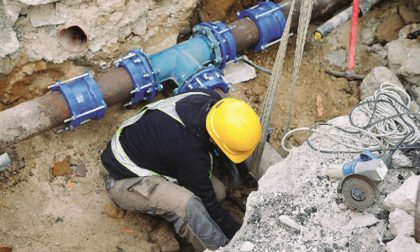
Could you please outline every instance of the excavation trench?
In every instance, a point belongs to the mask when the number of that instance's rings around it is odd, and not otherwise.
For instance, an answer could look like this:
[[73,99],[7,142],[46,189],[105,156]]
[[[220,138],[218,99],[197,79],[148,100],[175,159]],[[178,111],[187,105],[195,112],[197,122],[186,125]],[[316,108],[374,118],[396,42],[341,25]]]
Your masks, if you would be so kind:
[[[0,242],[6,242],[18,247],[28,246],[35,250],[45,249],[104,250],[121,249],[125,251],[136,248],[141,248],[147,251],[162,247],[165,242],[163,237],[174,237],[168,225],[160,219],[139,214],[128,213],[123,219],[115,219],[105,216],[101,211],[108,200],[98,173],[100,167],[99,154],[115,131],[116,127],[136,111],[126,110],[118,106],[111,107],[106,115],[101,121],[89,123],[71,132],[57,134],[49,129],[51,125],[58,126],[70,115],[65,102],[58,93],[49,93],[28,103],[20,103],[33,97],[14,100],[13,104],[19,103],[18,110],[5,110],[0,113],[6,120],[0,120],[1,125],[22,125],[28,123],[31,127],[9,127],[1,132],[10,136],[5,142],[3,137],[0,145],[7,143],[8,147],[2,147],[12,156],[13,165],[0,175],[0,186],[3,193],[0,197],[0,220],[9,231],[0,227]],[[323,73],[327,63],[324,57],[347,43],[338,41],[338,46],[328,42],[324,44],[308,44],[302,65],[301,84],[297,90],[295,110],[291,126],[309,126],[315,122],[346,114],[358,100],[359,93],[357,85],[338,79],[332,79]],[[128,93],[132,89],[130,77],[123,69],[115,69],[103,74],[98,74],[96,79],[106,102],[112,104],[126,102],[129,97]],[[251,192],[257,189],[257,182],[243,173],[242,183],[236,190],[229,186],[231,176],[223,170],[215,173],[227,184],[228,198],[222,203],[238,221],[244,216],[246,199]],[[269,79],[266,75],[259,73],[257,78],[235,86],[229,95],[243,99],[250,103],[256,110],[260,111]],[[271,139],[272,144],[276,147],[283,128],[285,110],[287,106],[289,89],[286,84],[280,95],[273,120],[274,132]],[[237,27],[234,31],[234,37],[241,37],[237,46],[239,51],[257,43],[255,32],[246,33],[255,29],[246,18],[236,22]],[[273,46],[262,53],[248,52],[249,58],[258,64],[268,68],[272,67],[277,47]],[[71,171],[63,176],[53,176],[51,169],[57,162],[65,160],[69,155]],[[285,84],[290,82],[293,62],[293,51],[286,56]],[[365,73],[369,66],[378,65],[375,57],[362,56],[361,63],[366,68],[358,69]],[[224,18],[231,20],[236,11],[246,6],[232,4],[227,10]],[[75,76],[83,71],[75,71],[76,67],[65,65],[64,69],[71,69],[76,73],[64,76],[53,76],[57,79],[63,79]],[[74,171],[84,165],[87,171],[85,177],[79,176]],[[34,231],[20,229],[18,227],[30,222],[34,224]],[[318,96],[324,108],[324,114],[318,114],[317,109]],[[28,238],[26,243],[15,237],[22,233]],[[348,31],[344,27],[342,34],[332,34],[336,39]],[[210,4],[221,5],[221,1],[205,1]],[[35,214],[40,217],[34,221],[28,212]],[[43,105],[33,105],[44,98]],[[40,71],[33,74],[39,77],[44,73]],[[36,136],[20,142],[32,135]],[[291,44],[293,50],[294,42],[293,38]],[[317,1],[324,4],[328,1]]]

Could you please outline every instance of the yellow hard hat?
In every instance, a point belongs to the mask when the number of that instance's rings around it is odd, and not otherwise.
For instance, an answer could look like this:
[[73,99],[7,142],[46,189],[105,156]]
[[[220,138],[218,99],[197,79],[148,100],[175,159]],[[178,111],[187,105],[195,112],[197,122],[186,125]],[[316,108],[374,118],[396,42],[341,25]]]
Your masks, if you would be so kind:
[[246,103],[244,101],[232,98],[224,98],[214,105],[209,112],[206,118],[206,129],[213,140],[216,144],[229,159],[235,163],[240,163],[249,157],[257,146],[261,136],[261,126],[256,112]]

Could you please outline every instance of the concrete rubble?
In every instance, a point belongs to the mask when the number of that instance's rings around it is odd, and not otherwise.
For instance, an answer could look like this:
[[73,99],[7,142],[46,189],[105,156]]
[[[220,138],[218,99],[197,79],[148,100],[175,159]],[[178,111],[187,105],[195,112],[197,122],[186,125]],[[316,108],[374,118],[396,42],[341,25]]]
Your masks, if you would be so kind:
[[396,209],[390,213],[389,218],[389,223],[390,221],[389,228],[390,230],[395,236],[400,235],[409,236],[407,237],[414,235],[414,217],[409,215],[408,213],[403,210],[399,209]]
[[373,70],[364,78],[362,84],[361,82],[360,90],[361,94],[360,97],[362,100],[368,97],[369,96],[373,95],[376,90],[379,89],[382,83],[386,82],[390,83],[403,87],[400,81],[396,75],[390,70],[386,67],[382,66],[378,66],[378,67],[373,68]]
[[387,196],[384,201],[384,207],[391,211],[397,209],[401,209],[406,211],[411,214],[414,214],[415,209],[416,197],[417,187],[420,181],[420,176],[413,175],[406,180],[398,189]]

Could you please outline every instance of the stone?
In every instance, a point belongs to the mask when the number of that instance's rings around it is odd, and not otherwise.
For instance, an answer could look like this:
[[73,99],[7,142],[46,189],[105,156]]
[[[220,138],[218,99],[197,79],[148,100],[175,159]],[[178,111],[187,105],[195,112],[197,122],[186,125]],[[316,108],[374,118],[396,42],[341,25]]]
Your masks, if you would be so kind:
[[388,66],[390,70],[397,74],[399,74],[400,67],[401,67],[403,63],[407,61],[407,59],[408,55],[413,53],[415,51],[420,51],[420,43],[414,40],[402,39],[398,39],[400,40],[395,40],[391,42],[386,45],[389,63]]
[[60,176],[64,176],[68,175],[71,169],[69,158],[64,159],[66,160],[59,161],[55,163],[51,169],[52,173],[53,176],[55,177]]
[[135,35],[142,36],[146,33],[147,29],[147,21],[145,17],[140,17],[139,19],[132,24],[132,31]]
[[403,39],[407,38],[408,34],[409,34],[418,30],[420,30],[420,23],[418,24],[414,23],[414,24],[407,25],[402,28],[399,32],[399,38]]
[[413,214],[415,210],[416,199],[416,195],[418,184],[419,184],[420,176],[413,175],[407,179],[397,190],[389,194],[384,200],[384,206],[387,210],[392,211],[398,208],[404,210],[409,213]]
[[65,19],[59,15],[58,14],[53,4],[48,4],[44,5],[41,5],[30,8],[28,14],[33,27],[39,27],[49,25],[56,25],[63,24],[65,23]]
[[385,82],[391,83],[399,86],[403,88],[402,84],[394,73],[386,67],[382,66],[378,66],[380,67],[375,67],[364,79],[360,87],[361,97],[361,101],[369,96],[373,95],[376,90],[380,88],[381,84]]
[[330,65],[333,65],[338,67],[341,68],[345,67],[347,59],[347,53],[343,48],[332,53],[327,56],[327,60],[328,60]]
[[290,216],[286,215],[281,215],[279,218],[280,222],[289,228],[290,228],[296,232],[302,231],[305,228],[294,221]]
[[413,165],[410,159],[400,151],[398,150],[397,150],[392,157],[392,165],[391,163],[392,168],[412,168]]
[[104,213],[108,216],[112,218],[119,219],[121,219],[125,217],[126,213],[127,212],[123,209],[119,207],[114,203],[111,201],[104,206]]
[[21,10],[24,8],[24,4],[14,0],[3,0],[4,8],[5,13],[7,17],[11,24],[12,25],[14,25],[18,18]]
[[371,226],[375,224],[379,221],[373,214],[368,214],[364,215],[356,215],[352,217],[347,226],[348,229],[352,229]]
[[384,44],[389,42],[398,38],[399,31],[405,24],[402,19],[397,13],[393,13],[383,21],[383,23],[379,25],[375,36],[379,43],[380,43]]
[[247,64],[242,61],[237,61],[239,62],[235,63],[228,64],[224,70],[224,74],[225,78],[229,83],[234,84],[235,84],[247,81],[253,79],[257,77],[255,68]]
[[3,244],[0,243],[0,252],[11,252],[13,251],[13,247],[9,245]]
[[416,50],[409,50],[409,51],[404,60],[399,70],[399,75],[403,77],[403,79],[412,84],[417,85],[420,83],[420,48]]
[[411,93],[415,100],[415,104],[414,102],[413,107],[416,106],[414,110],[414,111],[418,112],[419,108],[420,100],[420,84],[416,85],[411,85],[410,88]]
[[180,250],[180,246],[175,237],[174,234],[169,226],[169,224],[165,222],[161,222],[161,224],[150,233],[150,241],[160,246],[162,252],[164,251],[167,252],[175,252]]
[[23,4],[36,6],[35,5],[49,4],[48,3],[58,2],[60,0],[19,0],[17,1],[22,3]]
[[420,10],[417,10],[417,12],[414,8],[410,8],[407,3],[406,5],[403,1],[400,1],[399,8],[399,13],[406,24],[419,23],[420,21]]
[[239,251],[244,252],[249,252],[253,251],[253,250],[255,246],[252,242],[246,241],[244,242],[243,242],[239,249]]
[[7,154],[9,153],[4,153],[0,155],[0,172],[1,172],[5,170],[9,167],[11,166],[11,160],[9,155]]
[[79,177],[86,177],[86,173],[87,171],[86,166],[82,163],[78,163],[80,164],[71,164],[71,168],[74,174],[75,175]]
[[[274,149],[271,144],[267,143],[266,143],[264,147],[263,153],[261,159],[259,168],[256,175],[257,179],[262,177],[266,172],[268,168],[278,163],[283,159],[279,153]],[[246,163],[247,167],[251,167],[252,163],[252,158],[247,158]]]
[[416,243],[417,242],[413,238],[400,235],[390,242],[389,241],[386,245],[386,250],[389,252],[409,252],[407,251],[414,252],[420,252],[420,244]]
[[390,230],[395,236],[400,235],[409,236],[414,235],[414,217],[411,216],[404,211],[400,209],[395,209],[394,211],[390,213],[389,218],[389,228]]
[[1,33],[0,40],[0,58],[2,58],[15,52],[19,49],[20,45],[20,44],[17,38],[16,33],[12,27],[10,21],[8,20],[4,11],[2,3],[0,3],[0,35]]

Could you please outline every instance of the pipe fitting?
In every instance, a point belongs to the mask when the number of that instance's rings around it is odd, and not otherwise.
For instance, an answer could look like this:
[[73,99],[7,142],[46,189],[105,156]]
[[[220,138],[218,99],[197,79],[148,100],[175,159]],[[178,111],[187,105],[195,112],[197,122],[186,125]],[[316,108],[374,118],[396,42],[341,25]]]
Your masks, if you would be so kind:
[[258,29],[259,33],[259,43],[253,49],[257,51],[261,51],[268,47],[270,43],[279,39],[282,37],[286,23],[286,19],[282,11],[282,7],[279,5],[269,1],[265,2],[260,2],[255,6],[237,13],[239,19],[245,18],[249,18],[254,22]]
[[162,85],[158,84],[149,59],[148,55],[141,50],[137,49],[129,52],[125,57],[118,60],[114,62],[114,66],[123,68],[126,70],[130,77],[133,88],[133,90],[129,93],[134,95],[129,102],[123,106],[130,106],[135,104],[141,101],[151,101],[162,88]]
[[48,87],[48,88],[54,92],[60,92],[67,104],[71,117],[64,120],[64,130],[71,130],[91,120],[96,120],[100,119],[104,116],[107,109],[107,105],[103,99],[102,94],[96,82],[90,73],[89,72],[71,79],[62,82],[58,81],[54,84]]
[[228,93],[231,86],[224,77],[223,72],[219,69],[214,66],[210,66],[206,68],[199,71],[188,79],[183,85],[173,91],[176,94],[184,93],[198,88],[203,89],[213,89],[217,88],[222,89],[224,93]]
[[221,69],[223,69],[228,61],[235,60],[237,55],[236,41],[232,33],[232,27],[229,26],[219,21],[217,22],[204,22],[197,25],[193,28],[194,35],[201,34],[206,36],[209,40],[211,44],[215,55],[214,64]]

